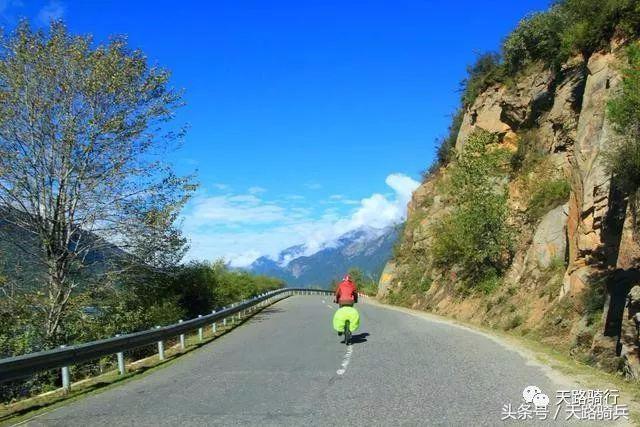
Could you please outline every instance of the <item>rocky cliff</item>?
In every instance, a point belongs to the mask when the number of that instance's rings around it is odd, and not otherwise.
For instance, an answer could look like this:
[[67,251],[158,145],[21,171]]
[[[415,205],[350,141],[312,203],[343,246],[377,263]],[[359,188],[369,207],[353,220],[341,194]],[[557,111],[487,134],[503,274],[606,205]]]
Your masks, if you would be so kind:
[[[595,52],[585,59],[582,55],[570,59],[555,71],[543,66],[531,66],[507,82],[487,87],[466,109],[455,144],[456,152],[462,151],[469,136],[479,128],[498,136],[500,146],[523,158],[528,165],[507,177],[509,224],[516,230],[514,250],[498,288],[489,292],[460,292],[456,266],[436,268],[431,257],[435,226],[447,214],[450,206],[444,189],[452,165],[443,167],[431,174],[415,192],[408,208],[408,220],[394,259],[387,265],[379,286],[379,296],[392,302],[405,304],[476,323],[514,331],[566,349],[577,357],[609,369],[618,369],[624,361],[629,376],[638,376],[637,350],[632,315],[624,308],[627,295],[640,278],[637,269],[640,250],[635,230],[635,209],[617,192],[605,167],[605,154],[618,137],[607,119],[607,102],[620,89],[620,47],[614,45],[605,52]],[[542,204],[536,197],[552,185],[561,188],[566,183],[568,191]]]

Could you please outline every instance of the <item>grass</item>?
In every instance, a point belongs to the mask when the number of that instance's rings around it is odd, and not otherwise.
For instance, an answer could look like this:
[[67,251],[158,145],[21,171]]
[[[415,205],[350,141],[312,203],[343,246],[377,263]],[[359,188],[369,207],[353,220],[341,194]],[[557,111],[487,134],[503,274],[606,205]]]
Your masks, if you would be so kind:
[[527,216],[532,223],[537,222],[545,214],[554,208],[563,204],[568,200],[571,189],[569,182],[565,179],[557,179],[553,180],[542,181],[530,199],[527,209]]
[[[556,370],[572,378],[582,387],[587,387],[591,389],[601,389],[606,388],[619,390],[621,394],[621,403],[629,404],[631,419],[635,425],[640,425],[640,383],[625,380],[619,373],[608,373],[597,368],[584,361],[577,360],[549,345],[523,337],[518,337],[518,341],[524,345],[528,350],[534,352],[539,362]],[[509,334],[510,337],[514,336]]]
[[13,403],[7,404],[0,404],[0,426],[13,425],[40,414],[57,408],[90,395],[105,391],[130,381],[152,373],[169,366],[176,362],[179,358],[207,344],[228,333],[268,307],[267,306],[249,314],[238,322],[228,322],[225,328],[219,322],[215,335],[209,327],[204,328],[203,341],[199,341],[197,333],[185,337],[185,350],[181,350],[178,344],[165,349],[165,360],[160,361],[157,355],[152,356],[127,364],[127,374],[121,376],[116,369],[94,377],[88,378],[71,384],[71,390],[67,393],[59,389]]
[[559,295],[563,282],[563,277],[566,270],[565,261],[561,258],[554,258],[546,269],[543,270],[540,279],[540,283],[545,283],[545,287],[541,291],[541,297],[546,295],[550,301]]

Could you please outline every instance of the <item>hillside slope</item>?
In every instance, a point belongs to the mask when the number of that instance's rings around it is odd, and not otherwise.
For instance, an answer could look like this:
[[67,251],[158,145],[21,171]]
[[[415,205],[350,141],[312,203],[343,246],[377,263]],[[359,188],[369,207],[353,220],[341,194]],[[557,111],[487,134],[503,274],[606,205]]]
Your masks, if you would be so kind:
[[[629,291],[634,302],[632,287],[640,282],[639,270],[640,248],[635,224],[637,215],[635,204],[617,189],[606,166],[606,155],[619,140],[607,113],[608,102],[621,91],[622,69],[625,63],[625,49],[614,40],[610,45],[589,55],[576,55],[564,61],[557,71],[540,63],[533,63],[507,81],[487,85],[464,110],[459,130],[454,135],[455,147],[453,159],[435,170],[415,192],[408,208],[408,218],[397,256],[387,264],[379,286],[379,297],[391,302],[428,310],[471,322],[517,332],[564,349],[576,357],[609,370],[623,369],[629,377],[639,378],[640,361],[632,314],[624,308]],[[443,254],[461,246],[475,231],[473,226],[444,238],[458,219],[454,216],[468,207],[453,190],[469,183],[460,183],[461,170],[475,161],[473,156],[464,157],[468,143],[477,139],[481,131],[495,138],[479,156],[483,158],[499,152],[506,155],[495,174],[481,182],[492,182],[494,194],[504,195],[506,217],[498,225],[508,231],[510,242],[485,260],[491,273],[477,280],[462,263],[463,253],[453,254],[443,265]],[[484,249],[494,243],[487,240],[479,248]]]

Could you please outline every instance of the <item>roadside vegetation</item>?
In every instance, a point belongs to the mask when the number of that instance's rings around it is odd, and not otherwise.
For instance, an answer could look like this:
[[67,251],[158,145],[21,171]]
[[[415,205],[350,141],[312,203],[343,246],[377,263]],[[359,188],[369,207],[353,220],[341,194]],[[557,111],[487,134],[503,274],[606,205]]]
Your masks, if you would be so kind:
[[503,149],[497,147],[497,136],[480,130],[470,135],[456,162],[452,167],[448,199],[453,207],[451,213],[435,225],[432,253],[435,268],[444,269],[457,268],[461,281],[466,288],[476,288],[490,293],[497,285],[501,276],[509,265],[513,243],[512,232],[506,221],[508,213],[506,181],[509,153]]
[[[166,157],[178,147],[184,129],[172,121],[176,109],[183,105],[182,94],[169,86],[169,71],[149,65],[142,51],[131,50],[123,38],[114,37],[106,44],[96,44],[91,37],[70,34],[62,22],[54,22],[47,31],[33,30],[25,20],[11,33],[0,36],[0,262],[0,357],[8,357],[138,331],[187,319],[253,295],[283,286],[282,281],[229,270],[222,261],[181,263],[188,246],[178,224],[179,213],[196,188],[194,177],[177,175]],[[22,397],[60,386],[59,372],[45,372],[24,381],[0,384],[0,402]],[[102,370],[100,360],[74,368],[74,380]],[[144,356],[146,349],[140,349],[135,356]]]

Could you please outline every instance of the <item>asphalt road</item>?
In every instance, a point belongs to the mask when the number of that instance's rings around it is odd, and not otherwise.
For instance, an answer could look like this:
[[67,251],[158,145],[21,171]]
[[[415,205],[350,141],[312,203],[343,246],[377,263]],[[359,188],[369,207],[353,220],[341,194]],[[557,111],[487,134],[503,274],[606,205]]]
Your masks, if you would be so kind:
[[334,309],[327,298],[318,296],[296,296],[275,304],[229,334],[185,356],[172,365],[146,376],[72,403],[31,420],[28,425],[92,426],[231,425],[500,425],[502,406],[510,401],[518,407],[524,386],[537,385],[554,400],[555,391],[562,387],[548,379],[541,369],[530,364],[518,354],[479,334],[457,327],[369,304],[359,304],[361,325],[350,351],[330,328]]

